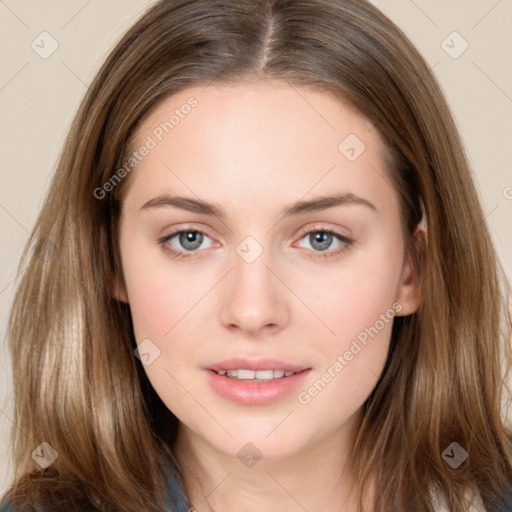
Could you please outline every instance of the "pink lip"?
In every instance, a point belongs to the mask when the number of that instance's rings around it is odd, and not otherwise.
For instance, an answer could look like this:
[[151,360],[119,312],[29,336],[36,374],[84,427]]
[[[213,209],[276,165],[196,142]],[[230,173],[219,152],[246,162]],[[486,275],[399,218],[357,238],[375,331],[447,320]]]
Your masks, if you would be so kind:
[[262,370],[280,370],[298,372],[307,369],[307,367],[289,363],[280,360],[267,358],[261,359],[254,359],[235,358],[215,363],[207,367],[207,369],[216,371],[225,370],[246,369],[255,371]]
[[[211,365],[203,370],[210,385],[216,393],[229,400],[242,405],[264,405],[273,403],[285,397],[298,387],[311,372],[311,368],[307,368],[277,360],[269,359],[254,360],[240,359],[232,359]],[[268,369],[298,372],[293,375],[265,382],[254,382],[239,380],[216,374],[217,370],[247,369],[255,371]]]

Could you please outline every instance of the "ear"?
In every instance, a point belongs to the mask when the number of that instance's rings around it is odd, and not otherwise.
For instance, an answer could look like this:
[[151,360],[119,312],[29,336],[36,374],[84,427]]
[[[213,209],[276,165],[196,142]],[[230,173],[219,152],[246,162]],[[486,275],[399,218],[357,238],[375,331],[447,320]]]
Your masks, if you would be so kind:
[[107,289],[110,296],[116,299],[121,302],[128,304],[129,302],[125,284],[121,278],[115,275],[115,273],[110,269],[107,276]]
[[396,316],[407,316],[415,312],[419,307],[422,297],[422,289],[421,285],[424,277],[422,274],[425,266],[421,263],[423,258],[424,249],[426,245],[426,231],[422,228],[417,228],[413,237],[413,246],[404,260],[400,282],[398,287],[396,300],[402,307]]

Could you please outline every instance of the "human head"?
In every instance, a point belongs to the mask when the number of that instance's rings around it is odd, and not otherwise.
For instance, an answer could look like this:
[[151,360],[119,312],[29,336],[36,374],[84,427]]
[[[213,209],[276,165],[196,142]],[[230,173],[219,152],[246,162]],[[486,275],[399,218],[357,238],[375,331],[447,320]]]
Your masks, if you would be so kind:
[[[453,121],[431,71],[402,33],[370,4],[358,1],[328,2],[158,2],[116,46],[90,87],[70,132],[53,185],[31,241],[37,254],[22,283],[18,300],[19,319],[29,314],[23,303],[43,309],[45,303],[53,303],[60,322],[54,336],[36,345],[37,332],[49,332],[56,319],[39,317],[23,324],[24,336],[34,343],[12,347],[17,364],[58,350],[60,367],[80,377],[70,386],[65,373],[51,372],[58,362],[49,360],[32,373],[23,388],[47,405],[49,396],[56,397],[38,419],[42,425],[36,428],[37,414],[20,416],[21,426],[54,440],[67,425],[55,425],[54,417],[65,417],[62,407],[71,402],[77,418],[85,406],[71,397],[86,396],[90,405],[111,389],[114,412],[103,402],[72,436],[62,435],[59,448],[63,454],[72,442],[84,445],[91,436],[101,440],[98,450],[82,463],[92,469],[100,459],[105,472],[119,473],[122,457],[131,458],[130,447],[142,442],[133,425],[151,425],[144,408],[154,413],[162,405],[150,390],[133,354],[130,310],[109,296],[114,280],[123,279],[117,242],[123,188],[131,178],[123,180],[102,198],[95,196],[125,162],[132,136],[145,115],[163,99],[196,84],[240,82],[249,79],[283,79],[293,85],[333,93],[372,124],[381,136],[389,152],[390,179],[400,199],[405,250],[412,252],[425,277],[422,304],[416,314],[395,319],[389,363],[368,403],[363,427],[355,447],[369,451],[372,443],[382,451],[386,440],[400,439],[406,430],[414,439],[415,452],[407,463],[399,455],[381,463],[383,475],[399,467],[404,476],[421,457],[431,456],[446,482],[451,478],[444,468],[439,449],[453,433],[440,427],[456,425],[458,438],[471,444],[470,428],[454,410],[446,413],[446,407],[458,394],[457,386],[468,395],[472,393],[466,373],[477,369],[478,346],[488,343],[488,356],[484,361],[482,397],[496,415],[500,400],[494,393],[499,295],[496,284],[496,264],[482,213]],[[428,244],[423,248],[413,244],[413,234],[421,218],[421,198],[424,204],[428,229]],[[105,424],[106,417],[127,426],[122,439],[125,449],[104,448],[119,441]],[[454,356],[468,347],[468,337],[474,340],[468,369],[450,366]],[[164,431],[157,418],[151,427],[164,439]],[[154,446],[148,434],[143,444],[149,452]],[[388,426],[398,423],[405,427],[394,434]],[[12,340],[22,339],[14,323]],[[429,417],[416,413],[419,402]],[[478,322],[467,312],[479,309]],[[70,470],[63,455],[60,470]],[[449,380],[441,370],[452,369]],[[382,500],[394,498],[392,489]],[[127,382],[133,382],[130,393],[126,392]],[[486,427],[479,411],[481,429]],[[141,381],[132,381],[137,371]],[[367,466],[376,458],[367,457]],[[73,338],[73,346],[63,343]]]
[[[142,149],[147,141],[152,148],[129,176],[123,190],[119,228],[119,248],[124,283],[119,278],[117,297],[130,305],[135,337],[142,353],[155,355],[144,368],[156,392],[192,435],[204,439],[216,452],[235,458],[244,445],[256,446],[265,461],[312,453],[312,446],[337,444],[342,454],[349,435],[386,362],[394,316],[409,316],[418,308],[420,279],[412,255],[405,255],[400,203],[390,179],[384,143],[368,121],[326,93],[288,85],[285,81],[269,80],[225,85],[217,83],[186,88],[152,110],[136,130],[133,146]],[[253,361],[266,358],[281,361],[260,369],[285,370],[288,364],[309,370],[301,385],[277,399],[247,398],[244,390],[229,400],[210,389],[211,368],[236,357]],[[163,141],[157,139],[160,127],[192,99],[197,105]],[[178,241],[177,228],[204,232],[187,253],[182,247],[186,240]],[[334,196],[344,196],[344,204],[317,211],[307,202],[327,197],[334,206]],[[318,245],[305,234],[312,230],[334,230],[337,236]],[[329,386],[311,387],[331,367]],[[345,139],[362,154],[345,154]],[[285,425],[276,430],[276,419],[291,413]],[[191,202],[208,201],[208,215]],[[251,362],[243,361],[235,368],[248,368]],[[274,384],[292,384],[291,377]]]

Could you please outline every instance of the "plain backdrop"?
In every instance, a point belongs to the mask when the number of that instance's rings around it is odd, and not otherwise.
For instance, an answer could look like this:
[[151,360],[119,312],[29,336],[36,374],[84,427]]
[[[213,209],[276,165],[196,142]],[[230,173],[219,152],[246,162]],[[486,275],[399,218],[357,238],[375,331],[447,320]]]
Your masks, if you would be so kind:
[[[152,2],[145,0],[50,0],[41,3],[31,0],[0,0],[0,148],[0,262],[0,494],[6,489],[11,477],[9,430],[15,428],[12,418],[12,378],[6,340],[6,328],[21,252],[34,223],[72,118],[92,78],[112,46],[134,21]],[[512,0],[374,0],[376,4],[402,28],[424,56],[438,77],[450,104],[469,154],[489,225],[501,260],[510,279],[512,275],[512,129],[512,31]]]

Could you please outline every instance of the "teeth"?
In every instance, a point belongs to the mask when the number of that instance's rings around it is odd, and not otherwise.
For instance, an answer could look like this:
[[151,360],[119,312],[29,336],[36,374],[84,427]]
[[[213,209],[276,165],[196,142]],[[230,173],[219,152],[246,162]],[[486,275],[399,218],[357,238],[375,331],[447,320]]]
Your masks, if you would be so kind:
[[284,377],[288,377],[296,373],[292,371],[276,370],[262,370],[256,371],[244,369],[239,369],[237,370],[220,370],[215,373],[224,376],[236,378],[240,380],[251,380],[255,379],[260,380],[267,380],[278,379]]
[[237,371],[237,373],[236,377],[240,379],[247,380],[256,378],[255,377],[255,372],[251,370],[245,370],[241,369]]
[[[255,378],[258,379],[265,380],[269,380],[274,378],[274,373],[272,370],[266,370],[264,371],[258,371],[254,372],[255,374]],[[276,379],[277,377],[277,376],[275,377]]]

